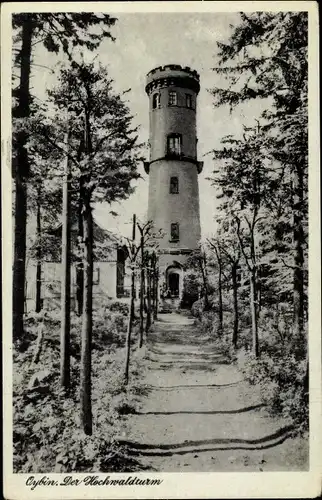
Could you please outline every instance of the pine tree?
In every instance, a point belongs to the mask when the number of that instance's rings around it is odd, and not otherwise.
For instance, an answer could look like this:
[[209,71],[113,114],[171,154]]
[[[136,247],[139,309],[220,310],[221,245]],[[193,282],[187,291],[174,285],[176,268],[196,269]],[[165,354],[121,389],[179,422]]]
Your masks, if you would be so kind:
[[266,130],[271,140],[270,154],[282,165],[283,173],[281,180],[289,179],[288,187],[284,194],[284,202],[289,204],[292,215],[291,223],[293,246],[292,250],[293,262],[290,266],[293,271],[293,329],[296,336],[303,335],[303,313],[305,298],[305,257],[307,208],[305,199],[308,157],[307,150],[307,74],[308,70],[307,53],[308,33],[307,12],[287,12],[273,13],[262,12],[249,14],[241,13],[241,22],[235,27],[227,44],[218,43],[219,51],[219,63],[215,70],[217,74],[224,75],[229,85],[225,88],[213,88],[215,106],[228,105],[232,108],[242,103],[258,99],[266,99],[270,104],[264,116],[267,121]]
[[[13,295],[13,338],[22,339],[23,333],[23,325],[26,255],[27,192],[27,186],[30,173],[30,161],[26,147],[28,140],[28,135],[24,121],[30,116],[33,99],[30,92],[30,79],[31,75],[33,46],[40,41],[49,52],[57,53],[61,50],[70,55],[72,47],[80,46],[90,50],[96,49],[104,37],[111,38],[110,27],[114,25],[115,19],[106,14],[84,13],[24,13],[13,15],[13,28],[16,34],[15,41],[21,44],[17,50],[14,64],[20,71],[18,87],[13,90],[14,103],[13,114],[14,121],[19,119],[24,124],[15,135],[13,142],[13,174],[15,186],[14,235]],[[99,33],[90,32],[91,27],[100,27]]]
[[[43,109],[35,119],[34,126],[38,135],[53,151],[60,151],[63,157],[69,157],[73,185],[78,189],[81,206],[83,237],[83,266],[84,272],[81,365],[81,407],[83,427],[86,434],[92,433],[91,397],[91,358],[92,312],[93,258],[93,226],[92,203],[102,201],[110,203],[116,200],[124,199],[133,192],[131,181],[139,177],[137,166],[141,159],[139,152],[141,147],[137,143],[136,128],[131,127],[132,117],[126,104],[119,95],[113,93],[112,84],[105,69],[99,65],[96,69],[93,63],[89,64],[72,62],[69,68],[62,70],[57,88],[50,92],[52,110],[49,117],[45,118]],[[62,141],[67,125],[64,112],[68,108],[69,147],[67,152]]]
[[219,219],[221,223],[221,231],[226,226],[226,233],[234,234],[247,268],[250,287],[250,308],[252,320],[252,344],[254,353],[257,357],[259,353],[258,336],[258,319],[259,313],[258,298],[259,271],[263,254],[261,228],[265,225],[274,194],[274,187],[277,181],[277,173],[268,169],[267,154],[267,148],[265,148],[265,134],[258,129],[246,129],[242,139],[235,139],[229,136],[223,140],[223,149],[214,152],[216,161],[221,161],[221,169],[215,171],[213,180],[216,186],[221,189],[223,198],[220,207],[223,215]]

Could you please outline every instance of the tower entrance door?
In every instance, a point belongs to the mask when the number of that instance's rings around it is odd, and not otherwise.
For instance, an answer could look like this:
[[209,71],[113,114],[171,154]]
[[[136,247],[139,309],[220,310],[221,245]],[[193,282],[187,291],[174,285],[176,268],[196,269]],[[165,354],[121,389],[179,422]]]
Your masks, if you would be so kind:
[[179,295],[179,274],[173,272],[168,275],[168,288],[172,297],[178,297]]

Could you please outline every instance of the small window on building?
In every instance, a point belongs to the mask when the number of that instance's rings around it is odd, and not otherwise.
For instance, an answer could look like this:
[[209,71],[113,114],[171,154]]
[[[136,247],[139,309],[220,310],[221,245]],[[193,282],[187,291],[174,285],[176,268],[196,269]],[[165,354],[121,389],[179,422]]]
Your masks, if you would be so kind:
[[179,224],[177,223],[171,223],[171,241],[179,241]]
[[96,267],[93,272],[93,285],[99,285],[100,281],[100,271],[99,267]]
[[152,101],[153,109],[159,108],[160,106],[160,95],[159,93],[155,93],[153,96]]
[[173,91],[170,91],[169,94],[169,106],[176,106],[177,104],[177,92]]
[[167,151],[169,155],[180,155],[181,153],[181,145],[182,139],[180,134],[172,134],[168,136],[167,141]]
[[179,190],[178,177],[171,177],[170,180],[170,194],[178,194],[179,192]]
[[190,94],[186,94],[186,107],[188,108],[192,108],[192,95]]

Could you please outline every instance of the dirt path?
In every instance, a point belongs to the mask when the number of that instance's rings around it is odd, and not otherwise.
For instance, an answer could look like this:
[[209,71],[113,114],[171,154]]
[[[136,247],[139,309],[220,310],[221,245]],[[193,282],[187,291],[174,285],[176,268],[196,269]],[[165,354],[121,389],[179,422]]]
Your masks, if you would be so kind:
[[142,397],[141,408],[137,414],[128,417],[124,440],[130,443],[130,452],[138,458],[142,464],[150,469],[163,472],[180,471],[196,471],[305,470],[307,466],[307,446],[305,441],[299,438],[290,438],[292,430],[290,423],[270,417],[262,404],[256,388],[248,386],[234,365],[229,364],[201,334],[191,318],[173,313],[166,315],[162,315],[149,336],[146,378],[141,382],[146,391],[146,396]]

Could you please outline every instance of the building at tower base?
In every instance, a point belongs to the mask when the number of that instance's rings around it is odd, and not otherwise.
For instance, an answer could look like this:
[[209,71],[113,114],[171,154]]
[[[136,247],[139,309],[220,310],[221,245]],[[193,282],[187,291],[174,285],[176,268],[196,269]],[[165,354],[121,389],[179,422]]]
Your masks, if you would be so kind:
[[159,240],[159,249],[160,297],[178,305],[182,296],[184,284],[184,267],[191,252],[198,248],[201,235],[200,226],[198,176],[202,169],[203,163],[197,160],[197,145],[196,122],[197,98],[200,88],[200,81],[198,73],[190,68],[177,65],[167,65],[151,70],[147,76],[146,92],[149,98],[150,128],[149,142],[150,150],[150,159],[145,164],[145,170],[149,175],[148,219],[153,221],[155,231],[160,231],[162,235]]

